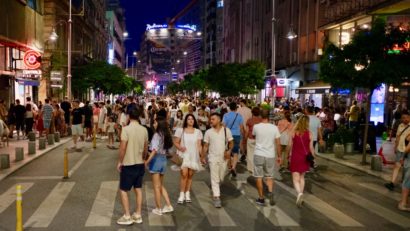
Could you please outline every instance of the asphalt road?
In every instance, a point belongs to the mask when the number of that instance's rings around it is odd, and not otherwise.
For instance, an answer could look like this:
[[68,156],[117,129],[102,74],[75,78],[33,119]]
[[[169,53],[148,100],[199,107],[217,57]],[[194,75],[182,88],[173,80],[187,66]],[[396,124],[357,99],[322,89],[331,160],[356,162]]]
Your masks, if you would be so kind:
[[[399,191],[390,193],[382,187],[383,182],[379,179],[340,165],[322,160],[316,172],[308,174],[304,207],[298,208],[295,204],[295,195],[289,173],[284,173],[282,181],[276,183],[275,190],[276,206],[259,207],[254,201],[257,195],[253,178],[245,171],[243,166],[239,166],[239,174],[236,181],[227,176],[222,186],[223,209],[214,209],[210,201],[209,172],[204,170],[195,175],[192,193],[193,204],[177,205],[176,201],[179,194],[179,173],[168,168],[165,178],[165,184],[172,199],[175,210],[172,214],[162,216],[152,215],[153,201],[151,178],[146,173],[144,187],[143,224],[124,227],[116,224],[116,220],[122,215],[122,211],[117,191],[118,177],[115,167],[118,150],[107,149],[103,141],[99,141],[97,149],[93,150],[88,142],[82,152],[69,152],[70,166],[70,178],[62,181],[63,167],[63,150],[69,143],[50,152],[27,165],[0,182],[0,231],[15,230],[16,217],[15,198],[15,185],[20,183],[23,187],[23,223],[26,230],[40,231],[45,230],[70,230],[74,231],[87,230],[103,231],[108,230],[230,230],[377,230],[410,230],[410,213],[397,210],[397,202],[400,197]],[[134,196],[130,195],[133,206]]]

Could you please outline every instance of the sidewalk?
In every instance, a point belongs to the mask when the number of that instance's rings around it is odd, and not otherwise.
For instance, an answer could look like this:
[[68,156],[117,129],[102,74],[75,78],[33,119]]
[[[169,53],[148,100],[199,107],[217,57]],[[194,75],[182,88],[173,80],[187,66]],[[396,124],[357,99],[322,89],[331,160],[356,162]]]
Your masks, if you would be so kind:
[[[71,140],[71,137],[65,137],[60,139],[60,142],[55,142],[54,145],[46,145],[46,149],[42,150],[38,150],[38,135],[36,138],[36,154],[32,155],[28,155],[28,139],[22,140],[16,140],[16,138],[9,140],[9,146],[4,147],[4,144],[0,148],[0,154],[9,154],[10,162],[10,168],[6,169],[0,169],[0,181],[7,177],[9,175],[36,159],[48,152],[54,149],[67,143]],[[24,159],[20,161],[16,162],[15,159],[15,147],[24,147]]]

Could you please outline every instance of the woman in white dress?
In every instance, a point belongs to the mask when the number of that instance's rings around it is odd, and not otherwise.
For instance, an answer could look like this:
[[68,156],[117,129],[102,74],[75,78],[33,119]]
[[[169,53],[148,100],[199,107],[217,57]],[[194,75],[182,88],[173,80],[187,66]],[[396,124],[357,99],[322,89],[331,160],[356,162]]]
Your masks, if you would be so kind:
[[201,142],[203,137],[201,132],[198,128],[198,124],[193,114],[188,114],[185,118],[183,123],[183,127],[176,130],[174,137],[174,144],[177,150],[177,154],[183,159],[181,167],[180,191],[180,195],[178,199],[178,204],[182,204],[185,202],[189,203],[193,201],[191,201],[190,192],[192,181],[193,176],[196,171],[202,170],[199,153],[202,148]]

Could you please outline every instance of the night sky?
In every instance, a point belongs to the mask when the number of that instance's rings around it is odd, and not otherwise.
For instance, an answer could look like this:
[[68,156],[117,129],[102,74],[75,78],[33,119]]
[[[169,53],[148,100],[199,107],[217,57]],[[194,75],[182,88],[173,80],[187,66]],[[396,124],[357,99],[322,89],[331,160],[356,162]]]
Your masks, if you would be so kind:
[[128,54],[132,54],[133,51],[139,50],[140,40],[141,42],[141,37],[146,28],[146,24],[154,24],[152,23],[161,24],[167,22],[167,18],[171,18],[173,17],[188,4],[192,0],[120,0],[122,6],[125,10],[126,24],[126,30],[128,31],[130,40],[126,40],[125,46],[126,44],[127,52]]

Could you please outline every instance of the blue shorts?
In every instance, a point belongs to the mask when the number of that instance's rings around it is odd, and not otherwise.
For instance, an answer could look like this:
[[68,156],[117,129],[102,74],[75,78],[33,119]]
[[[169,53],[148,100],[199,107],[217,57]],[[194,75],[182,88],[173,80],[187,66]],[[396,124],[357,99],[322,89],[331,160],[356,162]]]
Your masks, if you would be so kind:
[[167,164],[167,160],[166,155],[165,155],[158,153],[152,158],[152,159],[149,164],[149,166],[148,168],[150,173],[155,173],[164,174],[166,169]]
[[143,164],[135,164],[137,165],[126,166],[122,166],[120,174],[120,190],[125,191],[130,191],[132,187],[137,188],[141,188],[142,186],[143,177],[145,172],[145,165]]
[[242,136],[233,136],[234,145],[232,150],[232,154],[239,154],[240,145],[241,137]]
[[43,125],[44,129],[49,129],[51,124],[51,120],[43,120]]
[[404,174],[402,186],[404,188],[410,189],[410,156],[408,156],[408,157],[404,159],[403,170],[404,170]]
[[404,156],[404,152],[401,152],[397,151],[396,154],[396,160],[394,161],[399,162],[401,161],[401,160]]

